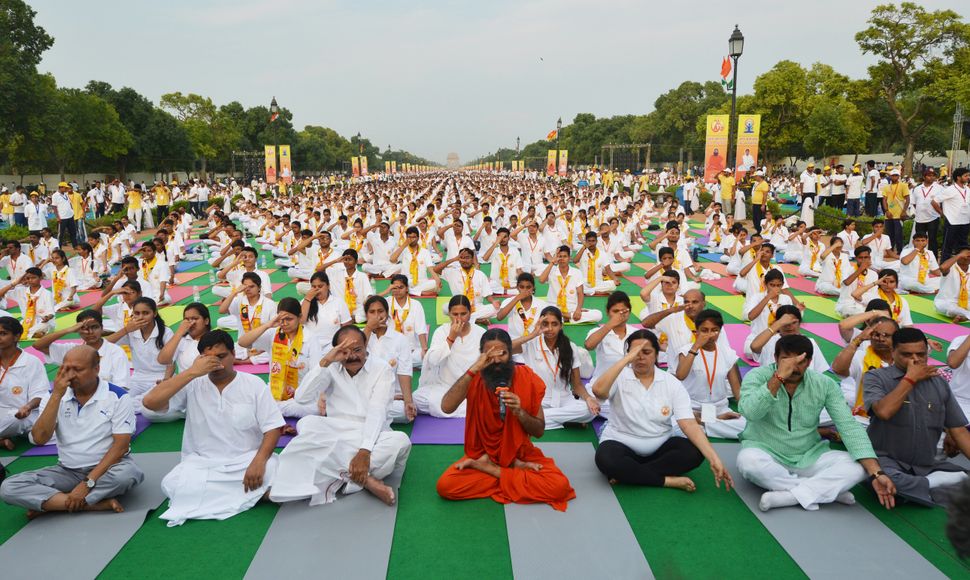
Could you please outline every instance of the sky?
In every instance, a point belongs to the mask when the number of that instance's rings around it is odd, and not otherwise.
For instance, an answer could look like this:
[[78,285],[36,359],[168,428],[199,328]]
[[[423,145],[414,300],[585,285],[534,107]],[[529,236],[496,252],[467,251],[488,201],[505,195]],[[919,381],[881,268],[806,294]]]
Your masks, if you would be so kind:
[[[716,80],[735,23],[745,35],[745,48],[738,67],[738,93],[751,92],[754,78],[785,58],[804,64],[823,62],[854,78],[865,76],[871,58],[861,53],[853,38],[878,2],[822,0],[810,2],[739,0],[732,2],[616,0],[367,1],[305,0],[26,0],[37,13],[36,20],[56,40],[38,68],[54,75],[61,86],[82,87],[91,79],[132,87],[156,103],[162,94],[178,91],[209,96],[217,105],[237,100],[247,107],[268,104],[273,97],[292,112],[297,130],[309,124],[331,127],[346,137],[360,132],[381,148],[404,149],[442,164],[451,151],[465,161],[515,144],[519,136],[523,145],[545,137],[560,116],[567,125],[578,112],[601,116],[650,113],[656,97],[686,80]],[[926,0],[921,3],[929,10],[947,8],[962,12],[956,0]]]

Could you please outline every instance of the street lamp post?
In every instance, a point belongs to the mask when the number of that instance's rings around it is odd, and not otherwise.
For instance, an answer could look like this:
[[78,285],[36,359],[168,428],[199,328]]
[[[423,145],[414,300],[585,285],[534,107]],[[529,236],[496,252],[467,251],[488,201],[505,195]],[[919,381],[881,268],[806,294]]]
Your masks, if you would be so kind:
[[[279,163],[277,162],[278,146],[278,130],[276,126],[273,127],[274,145],[274,164],[276,167],[276,179],[279,183]],[[275,122],[278,118],[279,110],[278,103],[273,95],[270,106],[270,116],[271,122]]]
[[736,168],[736,163],[733,150],[736,137],[736,104],[737,82],[737,65],[739,58],[743,53],[744,38],[737,24],[729,39],[729,55],[733,60],[731,114],[729,121],[729,126],[727,155],[725,165],[727,167]]
[[555,158],[556,160],[556,165],[554,169],[554,175],[558,175],[559,169],[560,159],[560,155],[559,142],[562,124],[561,116],[557,121],[556,140],[555,144],[556,152]]

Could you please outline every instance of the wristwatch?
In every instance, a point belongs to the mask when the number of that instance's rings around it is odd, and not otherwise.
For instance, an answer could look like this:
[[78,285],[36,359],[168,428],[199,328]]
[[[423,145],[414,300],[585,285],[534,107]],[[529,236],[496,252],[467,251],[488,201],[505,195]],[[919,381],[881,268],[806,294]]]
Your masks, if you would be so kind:
[[87,490],[88,489],[93,489],[96,485],[96,480],[89,478],[86,481]]
[[872,482],[879,477],[884,475],[888,475],[883,471],[879,469],[876,473],[869,475],[869,481]]

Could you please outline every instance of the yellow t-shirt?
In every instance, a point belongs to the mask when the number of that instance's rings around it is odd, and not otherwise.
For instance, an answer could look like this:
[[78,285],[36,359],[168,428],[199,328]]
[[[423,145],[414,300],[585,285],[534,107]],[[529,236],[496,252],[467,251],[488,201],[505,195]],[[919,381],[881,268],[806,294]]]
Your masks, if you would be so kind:
[[163,186],[157,186],[152,190],[154,191],[157,205],[162,206],[169,205],[170,201],[170,191],[167,187]]
[[1,206],[0,212],[5,215],[14,214],[14,208],[10,200],[11,197],[10,194],[2,194],[0,197],[0,208]]
[[67,195],[72,204],[72,209],[74,213],[75,219],[81,219],[84,214],[83,203],[83,199],[79,192],[74,191]]
[[754,205],[760,205],[764,204],[770,187],[766,181],[762,181],[755,185],[752,191],[751,202]]
[[719,175],[718,178],[720,184],[721,190],[720,194],[722,198],[729,201],[733,200],[735,190],[736,182],[733,176],[727,176]]
[[887,205],[887,218],[894,219],[899,219],[904,211],[908,203],[907,199],[910,193],[907,183],[900,182],[895,184],[890,184],[883,186],[881,191],[884,199]]
[[142,206],[142,196],[140,192],[136,190],[132,189],[127,191],[128,199],[129,209],[140,210]]

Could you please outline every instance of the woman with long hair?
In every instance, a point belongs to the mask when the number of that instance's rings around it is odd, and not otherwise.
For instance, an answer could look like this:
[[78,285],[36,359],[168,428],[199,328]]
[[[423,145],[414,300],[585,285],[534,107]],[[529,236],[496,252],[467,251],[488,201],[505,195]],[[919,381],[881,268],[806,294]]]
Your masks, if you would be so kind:
[[600,412],[600,405],[580,381],[580,362],[575,347],[563,331],[563,314],[556,306],[547,306],[540,312],[536,328],[530,333],[513,341],[512,353],[521,353],[525,363],[545,382],[546,388],[542,403],[546,429],[562,428],[565,423],[588,423]]
[[317,338],[321,354],[326,354],[332,347],[332,338],[340,327],[352,324],[351,314],[345,301],[339,299],[332,294],[329,277],[325,271],[317,271],[310,278],[310,289],[302,300],[300,313],[301,321],[308,331],[314,334]]
[[485,330],[471,321],[472,307],[466,295],[453,295],[448,304],[449,323],[438,327],[432,337],[431,343],[423,364],[420,386],[412,395],[418,412],[439,417],[464,417],[466,408],[464,400],[453,413],[445,413],[441,407],[441,399],[459,377],[469,369],[479,357],[480,339]]
[[158,356],[162,349],[174,336],[171,330],[167,328],[159,314],[156,302],[152,298],[140,297],[134,301],[130,319],[123,327],[106,338],[107,340],[130,350],[133,373],[129,381],[129,392],[136,403],[136,410],[141,410],[141,399],[145,393],[171,373],[170,365],[159,363]]
[[[609,399],[614,412],[601,435],[595,459],[597,468],[613,483],[675,488],[690,492],[696,491],[696,484],[685,474],[699,466],[705,458],[709,461],[717,487],[724,481],[727,490],[733,485],[732,478],[695,419],[687,390],[675,377],[657,367],[659,344],[657,337],[649,330],[637,330],[626,339],[626,354],[610,366],[593,384],[593,394],[600,399]],[[680,428],[687,438],[674,435],[673,420]]]
[[193,302],[185,307],[182,321],[174,333],[172,340],[168,341],[159,353],[158,362],[172,368],[173,361],[177,366],[179,372],[187,371],[192,365],[198,356],[198,343],[202,336],[211,330],[211,320],[208,307],[201,303]]
[[[234,321],[237,332],[237,336],[241,336],[259,326],[263,321],[272,319],[277,314],[277,304],[262,292],[262,279],[258,272],[245,272],[242,276],[240,285],[235,287],[220,304],[219,313],[228,315]],[[264,364],[269,362],[269,354],[255,349],[246,349],[236,345],[235,350],[236,364]]]

